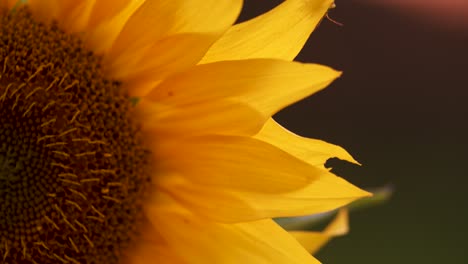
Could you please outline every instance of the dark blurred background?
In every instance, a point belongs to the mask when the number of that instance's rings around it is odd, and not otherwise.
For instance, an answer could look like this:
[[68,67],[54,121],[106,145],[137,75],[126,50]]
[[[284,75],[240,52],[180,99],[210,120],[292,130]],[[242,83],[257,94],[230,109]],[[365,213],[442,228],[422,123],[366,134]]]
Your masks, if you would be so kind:
[[[355,0],[336,1],[337,6],[328,15],[345,25],[341,27],[324,19],[296,60],[307,62],[313,62],[331,66],[344,72],[343,76],[326,89],[284,110],[276,116],[277,120],[291,130],[301,135],[322,139],[345,147],[364,165],[360,167],[332,161],[335,173],[364,188],[393,184],[396,189],[391,200],[380,206],[356,211],[351,214],[351,230],[349,235],[335,239],[315,256],[324,263],[380,263],[468,263],[468,216],[465,199],[468,187],[467,163],[468,131],[467,119],[468,115],[468,23],[444,20],[431,21],[431,17],[388,6],[367,3]],[[245,0],[245,9],[240,19],[244,20],[264,12],[282,1],[267,0]]]

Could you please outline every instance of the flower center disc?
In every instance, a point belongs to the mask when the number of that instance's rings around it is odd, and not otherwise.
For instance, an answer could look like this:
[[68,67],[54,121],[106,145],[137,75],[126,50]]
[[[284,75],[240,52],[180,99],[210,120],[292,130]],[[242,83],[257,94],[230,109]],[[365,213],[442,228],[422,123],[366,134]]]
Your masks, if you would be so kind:
[[23,8],[0,16],[0,247],[0,263],[102,263],[111,264],[120,262],[123,250],[133,241],[144,218],[142,211],[145,188],[148,184],[148,151],[142,146],[139,128],[132,119],[132,105],[119,83],[105,78],[100,65],[100,58],[84,48],[78,37],[64,33],[55,24],[45,25],[35,21],[27,9]]

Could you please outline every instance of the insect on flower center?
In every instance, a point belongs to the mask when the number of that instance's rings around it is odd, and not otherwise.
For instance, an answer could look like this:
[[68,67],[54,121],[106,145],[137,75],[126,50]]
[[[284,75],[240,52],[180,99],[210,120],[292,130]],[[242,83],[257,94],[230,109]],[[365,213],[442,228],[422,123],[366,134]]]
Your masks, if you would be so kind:
[[143,147],[138,125],[132,120],[132,105],[118,82],[106,79],[101,68],[100,58],[84,48],[78,37],[62,32],[54,23],[47,25],[36,22],[25,7],[12,12],[0,14],[0,248],[0,263],[104,263],[109,264],[120,263],[124,250],[133,242],[143,221],[142,205],[149,179],[147,167],[149,152]]

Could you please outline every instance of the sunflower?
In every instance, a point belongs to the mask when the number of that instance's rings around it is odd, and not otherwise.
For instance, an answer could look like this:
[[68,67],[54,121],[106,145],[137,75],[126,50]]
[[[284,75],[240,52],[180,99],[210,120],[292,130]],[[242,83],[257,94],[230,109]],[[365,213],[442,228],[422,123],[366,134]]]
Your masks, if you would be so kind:
[[288,233],[271,218],[313,214],[335,209],[368,194],[331,173],[323,165],[331,156],[355,162],[347,152],[338,146],[292,134],[273,120],[271,116],[281,109],[325,87],[341,73],[321,65],[292,62],[312,31],[333,4],[331,0],[288,0],[270,11],[246,22],[233,25],[241,9],[242,0],[32,0],[26,1],[0,0],[0,259],[5,263],[107,263],[317,263],[298,241],[304,242],[309,250],[327,238],[329,234]]

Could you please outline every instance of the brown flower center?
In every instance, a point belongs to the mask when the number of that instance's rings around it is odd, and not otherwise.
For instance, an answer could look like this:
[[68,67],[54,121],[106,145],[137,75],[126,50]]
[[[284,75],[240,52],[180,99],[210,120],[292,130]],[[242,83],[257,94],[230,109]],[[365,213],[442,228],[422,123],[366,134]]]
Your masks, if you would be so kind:
[[108,264],[119,263],[124,249],[133,241],[143,220],[142,205],[148,181],[148,152],[142,145],[139,129],[132,119],[132,105],[119,83],[105,78],[102,71],[101,58],[84,48],[78,37],[62,32],[55,24],[47,25],[36,22],[25,7],[0,16],[0,263],[104,263]]

